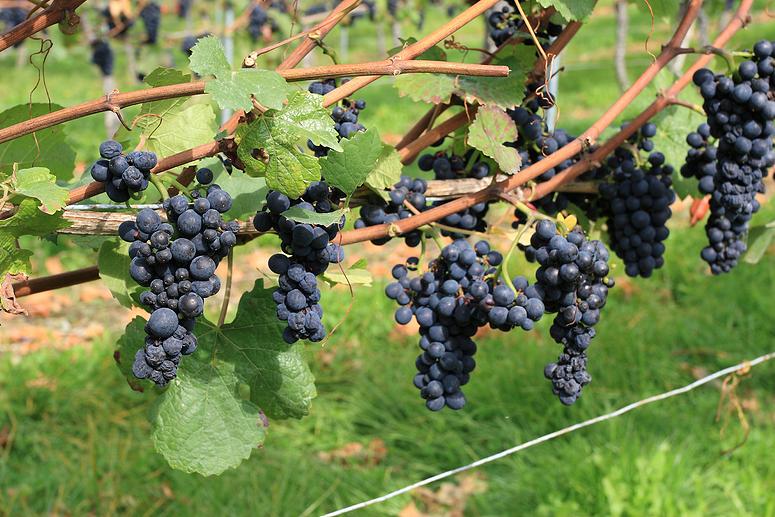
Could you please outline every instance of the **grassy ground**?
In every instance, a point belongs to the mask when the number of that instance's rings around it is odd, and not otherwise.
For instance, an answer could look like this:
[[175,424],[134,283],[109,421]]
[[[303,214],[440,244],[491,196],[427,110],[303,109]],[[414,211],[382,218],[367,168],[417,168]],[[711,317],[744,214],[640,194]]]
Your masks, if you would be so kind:
[[[324,348],[308,347],[320,394],[309,417],[299,422],[271,422],[268,441],[244,465],[215,479],[173,472],[150,445],[146,399],[131,391],[113,364],[112,352],[123,311],[111,302],[77,302],[54,315],[65,319],[72,314],[104,322],[108,331],[83,346],[24,355],[7,353],[0,358],[0,513],[11,515],[61,514],[128,515],[316,515],[387,491],[691,380],[722,367],[770,351],[775,333],[767,296],[775,290],[775,258],[770,254],[756,267],[743,265],[727,277],[709,277],[697,255],[704,238],[701,228],[687,229],[678,216],[668,247],[666,268],[650,280],[620,281],[605,312],[591,355],[592,382],[577,405],[566,409],[555,400],[542,376],[543,366],[558,354],[544,324],[532,333],[490,333],[479,337],[478,367],[466,392],[470,402],[463,412],[427,413],[411,383],[417,337],[394,330],[391,304],[381,295],[382,279],[374,289],[359,289],[346,321]],[[478,491],[460,477],[449,494],[400,497],[360,513],[393,516],[414,502],[422,511],[442,513],[455,508],[471,515],[775,515],[775,468],[770,456],[775,429],[773,364],[757,367],[736,392],[752,430],[743,446],[729,454],[721,453],[744,439],[744,426],[734,417],[714,422],[721,387],[719,383],[536,447],[478,470]],[[562,88],[562,124],[580,131],[617,96],[610,60],[612,36],[610,2],[601,2],[600,13],[569,48]],[[85,53],[56,47],[46,69],[53,101],[68,104],[96,97],[102,92],[95,70],[84,66]],[[362,92],[370,107],[363,113],[365,124],[399,135],[424,108],[396,95],[387,79]],[[69,123],[70,135],[82,161],[89,160],[102,133],[101,116]],[[1,108],[25,101],[36,74],[31,67],[15,70],[7,57],[0,68],[15,86],[5,89]],[[649,61],[642,47],[649,19],[633,7],[632,76]],[[344,289],[323,294],[329,328],[344,317],[352,300]],[[371,39],[362,28],[353,30],[351,59],[370,58]],[[773,28],[772,23],[754,26],[737,40],[743,46]],[[672,24],[660,21],[651,48],[655,51]],[[67,267],[85,266],[89,258],[72,252],[65,260]],[[238,261],[248,273],[256,265],[252,249]],[[389,248],[371,264],[383,268],[397,248]],[[759,222],[773,219],[771,209],[756,216]],[[39,251],[42,258],[56,251],[49,243]],[[474,29],[465,36],[473,44],[481,37]],[[20,323],[5,322],[6,337]],[[121,76],[118,82],[125,90],[131,83]]]

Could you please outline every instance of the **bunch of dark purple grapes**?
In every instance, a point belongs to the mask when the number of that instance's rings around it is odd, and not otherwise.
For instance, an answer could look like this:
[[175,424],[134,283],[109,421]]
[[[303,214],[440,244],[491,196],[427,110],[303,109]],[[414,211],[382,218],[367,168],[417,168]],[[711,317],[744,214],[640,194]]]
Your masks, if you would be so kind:
[[601,309],[605,306],[609,288],[615,284],[609,277],[608,252],[602,241],[588,241],[580,226],[563,236],[552,221],[540,220],[528,246],[525,250],[526,258],[541,265],[536,272],[536,284],[527,289],[526,293],[542,300],[547,311],[556,315],[550,330],[551,337],[563,347],[563,352],[555,363],[548,364],[544,374],[552,383],[552,389],[563,404],[572,405],[581,394],[582,388],[592,380],[587,370],[587,350],[595,333],[594,326],[598,323]]
[[[737,264],[739,258],[746,250],[745,239],[752,216],[761,207],[755,195],[765,192],[763,180],[774,163],[773,138],[775,131],[775,101],[772,94],[775,89],[775,45],[766,39],[755,43],[751,59],[742,62],[732,77],[705,69],[698,70],[693,78],[704,100],[703,107],[707,116],[707,125],[700,126],[697,132],[688,135],[687,141],[691,147],[682,173],[686,176],[695,176],[700,182],[700,191],[710,194],[710,216],[706,224],[709,245],[702,250],[701,256],[709,265],[713,274],[728,272]],[[716,139],[716,148],[709,142],[710,138]]]
[[[231,196],[217,185],[211,184],[206,191],[193,190],[193,204],[184,195],[177,195],[163,202],[168,222],[163,222],[158,213],[147,208],[140,211],[135,220],[122,223],[119,228],[119,236],[130,244],[130,275],[138,284],[150,288],[140,294],[140,302],[152,312],[145,328],[147,335],[144,347],[138,350],[133,365],[133,372],[138,378],[151,380],[162,387],[175,377],[181,356],[193,353],[198,345],[193,330],[196,318],[203,313],[205,299],[217,293],[221,284],[215,271],[222,258],[226,257],[236,242],[237,222],[224,222],[222,214],[230,209],[232,204]],[[207,169],[200,169],[197,173],[201,185],[210,182],[213,174]]]
[[[544,313],[544,306],[524,277],[515,277],[509,285],[499,278],[497,268],[503,260],[501,253],[491,250],[488,241],[479,241],[472,247],[466,240],[458,239],[443,249],[440,257],[432,261],[424,274],[411,278],[405,265],[394,266],[392,273],[396,281],[386,286],[386,295],[400,305],[394,316],[398,324],[407,324],[414,317],[421,328],[419,345],[422,350],[416,361],[418,372],[415,376],[414,383],[430,410],[437,411],[445,406],[459,410],[467,403],[461,387],[467,383],[476,364],[473,357],[477,348],[472,338],[479,328],[489,324],[492,328],[508,331],[518,327],[529,331]],[[417,264],[417,258],[410,263]]]
[[[337,105],[332,109],[331,116],[335,123],[335,128],[338,133],[340,141],[343,138],[348,139],[354,134],[359,131],[365,131],[365,127],[358,122],[359,113],[367,106],[365,100],[357,100],[343,99],[339,105]],[[325,80],[311,83],[308,88],[309,93],[324,95],[336,89],[336,79],[327,79]],[[318,157],[324,156],[328,154],[329,148],[322,146],[318,146],[309,141],[308,146],[315,154]]]
[[[506,2],[500,3],[489,14],[487,18],[489,35],[496,46],[500,46],[508,40],[521,32],[526,33],[523,20],[519,12],[516,7],[515,0],[507,0]],[[562,31],[562,25],[549,22],[544,30],[539,30],[536,34],[539,40],[548,41],[550,38],[558,36]],[[542,43],[543,48],[548,47],[548,44]],[[528,40],[531,44],[533,40]]]
[[132,151],[124,156],[121,144],[112,140],[108,140],[100,144],[99,151],[101,158],[94,163],[91,168],[91,175],[94,180],[104,184],[106,193],[111,200],[121,203],[127,201],[133,194],[143,191],[148,187],[151,171],[157,164],[157,158],[154,153],[145,151]]
[[158,36],[161,22],[161,7],[155,2],[151,1],[146,4],[139,13],[139,16],[143,22],[146,34],[145,44],[156,44],[158,40]]
[[279,275],[279,285],[272,295],[277,307],[277,318],[288,323],[282,336],[289,345],[301,339],[320,342],[327,334],[321,319],[323,314],[319,304],[320,296],[316,277],[324,273],[331,263],[340,263],[344,258],[343,247],[329,241],[335,238],[345,223],[344,215],[338,222],[326,226],[306,223],[297,223],[282,214],[293,207],[316,213],[329,213],[335,211],[345,194],[322,181],[310,183],[301,199],[291,199],[278,191],[268,191],[265,207],[255,215],[253,223],[259,232],[276,231],[280,238],[282,252],[270,257],[268,265],[273,272]]
[[114,54],[108,41],[104,40],[95,40],[91,42],[92,54],[91,62],[99,68],[103,77],[111,76],[113,74],[114,64]]
[[[479,160],[474,161],[474,150],[469,150],[464,156],[460,156],[443,152],[422,155],[418,161],[418,167],[424,171],[433,171],[436,180],[445,180],[461,178],[470,178],[481,179],[487,177],[490,172],[490,167],[486,162]],[[464,210],[447,216],[440,221],[441,224],[467,231],[485,232],[487,226],[485,218],[489,208],[489,202],[480,202]],[[456,239],[463,238],[465,234],[442,229],[442,234]],[[446,202],[442,200],[432,203],[433,207],[441,205]]]
[[[659,152],[651,152],[646,162],[641,164],[635,154],[639,151],[631,146],[618,148],[603,165],[613,180],[599,184],[601,211],[608,217],[608,231],[612,249],[624,261],[626,275],[649,277],[655,269],[659,269],[664,263],[665,240],[670,233],[666,225],[672,214],[670,206],[675,200],[675,193],[672,188],[672,166],[665,164],[665,156]],[[644,137],[639,148],[645,142],[650,143],[644,147],[654,148],[650,139],[656,129],[651,123],[640,129]]]
[[[406,207],[406,203],[411,204],[417,211],[422,212],[427,208],[425,193],[427,188],[427,183],[421,179],[413,179],[407,176],[401,176],[400,180],[389,192],[389,201],[383,201],[382,199],[371,201],[360,208],[360,218],[355,221],[354,225],[356,229],[382,224],[390,224],[412,216],[413,212]],[[421,242],[422,230],[417,229],[401,235],[408,247],[415,247]],[[377,245],[383,245],[391,240],[390,236],[370,241]]]

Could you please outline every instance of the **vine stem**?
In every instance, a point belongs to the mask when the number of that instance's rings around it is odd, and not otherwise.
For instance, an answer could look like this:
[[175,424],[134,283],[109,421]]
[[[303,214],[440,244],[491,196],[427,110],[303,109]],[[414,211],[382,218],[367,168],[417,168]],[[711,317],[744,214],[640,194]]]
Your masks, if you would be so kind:
[[64,19],[68,12],[72,12],[87,0],[54,0],[50,6],[45,9],[37,16],[27,19],[0,37],[0,52],[1,52],[40,31],[59,22]]
[[[675,55],[673,49],[678,46],[696,17],[702,4],[702,0],[691,0],[680,23],[670,41],[660,54],[622,96],[614,102],[608,110],[580,136],[557,151],[505,180],[489,186],[474,194],[466,195],[417,215],[396,222],[393,226],[401,233],[410,231],[429,222],[441,219],[453,213],[464,210],[478,203],[493,199],[503,192],[509,192],[538,177],[549,169],[589,148],[604,129],[611,125],[616,119],[632,102],[670,61]],[[342,233],[342,241],[347,244],[380,238],[386,235],[385,224]],[[634,132],[640,126],[632,122],[628,127]],[[742,0],[742,4],[746,4],[750,7],[751,0]],[[553,180],[564,176],[558,175]]]
[[504,283],[517,295],[519,294],[512,282],[512,278],[508,270],[508,263],[514,251],[517,247],[519,242],[527,230],[527,229],[531,227],[535,221],[534,215],[530,214],[527,219],[524,226],[517,234],[513,240],[505,256],[504,257],[498,270],[496,278],[505,277]]
[[[203,81],[190,82],[150,88],[124,93],[113,92],[101,98],[46,114],[0,129],[0,143],[69,121],[106,111],[112,111],[118,115],[121,108],[147,102],[204,94],[207,82]],[[291,82],[333,77],[368,75],[388,75],[395,76],[404,73],[443,73],[460,75],[496,77],[508,76],[510,69],[505,66],[483,65],[424,60],[412,61],[397,61],[389,59],[380,61],[338,65],[330,65],[299,69],[283,70],[277,72]]]
[[[169,195],[167,189],[163,184],[160,179],[158,175],[154,174],[150,174],[149,178],[151,182],[158,191],[162,199],[165,200],[169,199]],[[176,183],[178,182],[173,182]]]
[[[463,12],[415,43],[410,45],[391,57],[391,61],[413,60],[429,49],[484,13],[500,0],[480,0]],[[355,78],[338,87],[324,96],[324,106],[330,106],[351,95],[358,90],[370,84],[380,77],[377,75],[369,75]]]
[[220,329],[224,324],[227,315],[230,299],[232,284],[233,268],[234,262],[233,255],[234,253],[233,248],[229,251],[228,258],[226,283],[225,281],[224,298],[221,307],[217,325]]
[[[666,95],[659,98],[635,119],[585,160],[562,172],[547,182],[537,185],[535,198],[540,197],[554,191],[589,169],[596,159],[611,153],[619,144],[627,139],[652,117],[667,106]],[[67,287],[98,279],[99,273],[96,265],[83,269],[19,282],[14,284],[15,295],[19,297],[39,292]],[[469,194],[447,204],[401,221],[399,223],[409,222],[398,229],[405,232],[426,224],[425,217],[430,221],[438,220],[446,216],[444,208],[457,201],[457,206],[450,207],[452,213],[490,198],[493,187],[487,187],[475,193]],[[742,0],[735,15],[714,42],[714,46],[723,47],[734,34],[748,23],[750,10],[753,0]],[[386,235],[385,227],[375,226],[366,229],[344,232],[340,235],[342,244],[349,244],[378,238]],[[667,93],[678,93],[690,83],[695,70],[705,66],[713,57],[709,55],[704,55],[699,57],[696,63],[681,76],[671,87]],[[696,17],[696,1],[687,10],[673,40],[680,41],[685,33],[687,19]],[[541,164],[562,150],[537,163]],[[658,58],[657,62],[651,65],[662,67]],[[628,91],[641,82],[640,78]],[[545,165],[547,170],[555,165]],[[610,110],[614,109],[619,103],[615,103]],[[537,176],[544,172],[539,169]],[[504,183],[499,181],[495,187]],[[608,146],[607,152],[602,150]]]

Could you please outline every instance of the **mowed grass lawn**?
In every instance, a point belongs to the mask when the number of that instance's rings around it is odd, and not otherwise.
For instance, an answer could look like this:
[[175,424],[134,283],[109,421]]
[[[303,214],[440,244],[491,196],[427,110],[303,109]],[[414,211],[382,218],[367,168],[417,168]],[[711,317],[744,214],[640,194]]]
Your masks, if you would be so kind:
[[[237,469],[214,479],[172,471],[153,449],[147,417],[152,399],[131,391],[112,361],[117,332],[105,333],[87,347],[0,358],[0,512],[9,515],[318,515],[383,493],[645,397],[687,383],[707,373],[773,350],[775,333],[770,300],[775,287],[775,257],[768,253],[758,266],[742,265],[728,276],[710,277],[698,256],[704,240],[702,227],[687,228],[678,215],[667,248],[666,267],[651,279],[620,280],[606,308],[589,355],[593,381],[575,407],[562,407],[541,375],[545,364],[555,359],[560,348],[548,337],[549,317],[534,332],[486,333],[479,337],[478,366],[466,391],[469,403],[463,412],[428,413],[412,384],[417,337],[394,329],[392,303],[382,295],[385,279],[355,291],[355,303],[344,288],[323,292],[328,328],[347,317],[325,347],[307,346],[319,393],[310,416],[300,421],[271,422],[266,444]],[[466,515],[682,515],[775,515],[775,466],[771,449],[775,432],[775,363],[756,367],[735,392],[751,432],[746,436],[745,425],[724,405],[720,422],[715,419],[722,387],[719,382],[533,448],[478,469],[475,484],[470,477],[456,478],[444,497],[405,495],[360,512],[364,515],[396,515],[411,504],[436,513],[463,508]],[[617,96],[610,59],[612,32],[610,2],[602,2],[591,25],[582,29],[564,61],[569,68],[561,83],[562,125],[579,132]],[[84,52],[73,49],[52,55],[46,71],[53,102],[69,104],[99,96],[101,85]],[[362,92],[368,103],[363,122],[386,133],[400,134],[424,108],[398,96],[385,78]],[[0,59],[5,78],[2,108],[25,101],[37,74],[31,66],[16,70],[10,58]],[[67,125],[80,159],[89,162],[103,133],[100,115]],[[632,77],[649,62],[641,46],[650,25],[646,15],[632,7]],[[366,23],[353,29],[351,60],[373,58],[373,38]],[[743,47],[761,34],[771,34],[772,22],[762,22],[736,39]],[[117,304],[95,306],[95,318],[106,320],[123,310]],[[660,21],[651,48],[657,49],[672,24]],[[755,223],[771,221],[775,212],[770,206],[757,215]],[[66,264],[82,266],[90,261],[71,252]],[[471,43],[482,41],[479,27],[465,33]],[[390,245],[371,263],[390,262]],[[522,262],[511,269],[532,273]],[[132,86],[125,78],[118,78],[123,90]],[[236,261],[250,271],[257,264]],[[430,16],[424,32],[436,25]],[[358,246],[347,251],[357,257]]]

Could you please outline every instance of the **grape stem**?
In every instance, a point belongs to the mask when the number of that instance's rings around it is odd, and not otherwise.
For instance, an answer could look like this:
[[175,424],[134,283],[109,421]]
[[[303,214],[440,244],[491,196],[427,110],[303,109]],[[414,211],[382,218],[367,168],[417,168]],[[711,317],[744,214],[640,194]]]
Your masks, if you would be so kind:
[[234,252],[233,248],[229,250],[227,267],[228,266],[224,292],[224,298],[222,303],[218,320],[217,327],[220,328],[224,325],[228,309],[230,299],[232,283],[232,275],[234,262],[233,257]]
[[510,246],[499,267],[495,277],[496,279],[503,277],[507,280],[503,281],[516,295],[519,294],[513,284],[512,279],[508,270],[508,263],[510,260],[514,251],[517,247],[519,242],[525,233],[533,224],[535,220],[534,213],[531,213],[528,217],[526,222],[522,229],[520,230],[512,241]]
[[[151,174],[149,178],[151,182],[158,191],[160,195],[162,200],[169,199],[169,195],[167,191],[167,188],[162,182],[158,175]],[[178,182],[173,180],[173,184]]]

